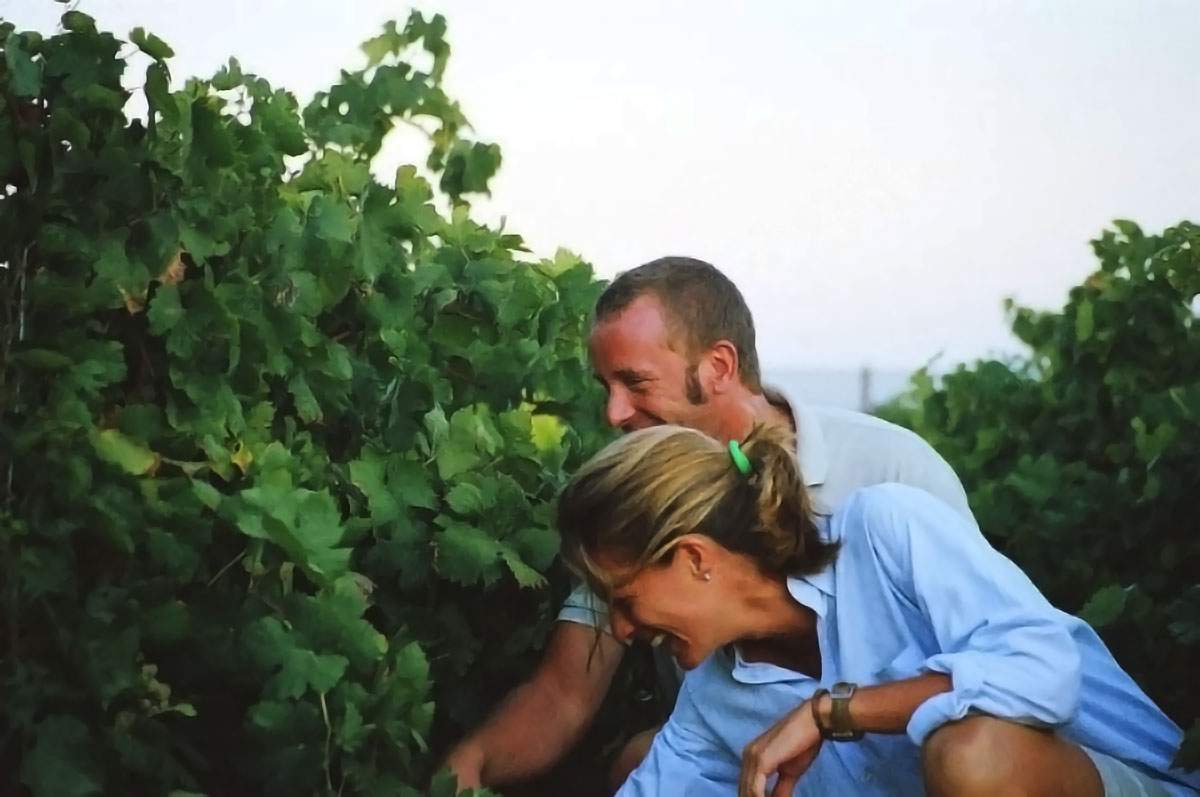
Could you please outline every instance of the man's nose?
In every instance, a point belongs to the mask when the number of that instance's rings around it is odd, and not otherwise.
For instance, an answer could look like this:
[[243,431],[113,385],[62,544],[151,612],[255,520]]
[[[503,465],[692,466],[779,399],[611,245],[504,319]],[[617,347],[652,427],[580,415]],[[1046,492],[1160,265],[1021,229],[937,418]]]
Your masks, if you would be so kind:
[[620,428],[637,412],[629,399],[628,392],[620,387],[614,387],[610,389],[605,410],[605,416],[607,424],[614,428]]

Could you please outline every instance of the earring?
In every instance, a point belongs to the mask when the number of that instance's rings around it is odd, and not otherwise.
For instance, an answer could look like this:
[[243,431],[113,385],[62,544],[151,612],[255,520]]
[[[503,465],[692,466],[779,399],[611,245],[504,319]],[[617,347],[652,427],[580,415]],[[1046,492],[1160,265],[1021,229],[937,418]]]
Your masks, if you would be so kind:
[[711,582],[712,575],[710,571],[705,571],[702,575],[703,580],[707,582]]

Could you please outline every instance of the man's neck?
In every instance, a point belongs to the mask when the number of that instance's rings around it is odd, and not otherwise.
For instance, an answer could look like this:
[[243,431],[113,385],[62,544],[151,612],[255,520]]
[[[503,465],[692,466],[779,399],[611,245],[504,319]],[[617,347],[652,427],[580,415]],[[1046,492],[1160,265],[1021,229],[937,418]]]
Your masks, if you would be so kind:
[[742,393],[729,397],[729,402],[725,417],[729,419],[726,425],[727,436],[731,438],[744,439],[756,425],[781,425],[794,431],[795,425],[790,410],[785,403],[782,407],[774,404],[763,393],[754,393],[746,390]]
[[794,432],[796,431],[796,426],[791,408],[782,396],[777,396],[778,403],[774,402],[765,393],[753,394],[752,398],[756,403],[756,422],[782,425]]

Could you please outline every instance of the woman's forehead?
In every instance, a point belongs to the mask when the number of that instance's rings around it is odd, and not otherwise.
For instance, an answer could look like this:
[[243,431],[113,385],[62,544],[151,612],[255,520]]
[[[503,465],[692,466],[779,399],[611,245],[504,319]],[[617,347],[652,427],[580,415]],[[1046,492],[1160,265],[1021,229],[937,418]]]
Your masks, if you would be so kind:
[[610,556],[598,553],[586,553],[584,559],[586,570],[586,578],[592,591],[599,596],[608,600],[619,597],[637,577],[642,568],[624,564]]
[[630,563],[627,558],[609,550],[588,551],[588,558],[593,568],[607,581],[612,584],[628,581],[630,576],[640,568],[634,563]]

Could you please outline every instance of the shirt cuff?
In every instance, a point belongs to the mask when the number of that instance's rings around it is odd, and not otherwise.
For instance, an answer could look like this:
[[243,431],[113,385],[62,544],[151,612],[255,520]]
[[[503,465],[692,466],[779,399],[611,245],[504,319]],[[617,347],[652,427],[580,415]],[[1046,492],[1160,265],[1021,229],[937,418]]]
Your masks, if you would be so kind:
[[952,691],[933,696],[920,705],[911,717],[906,729],[908,737],[920,747],[936,729],[946,723],[961,719],[973,712],[990,715],[1011,722],[1041,728],[1048,728],[1069,720],[1072,709],[1067,701],[1054,702],[1041,695],[1044,702],[1037,704],[1037,694],[1019,694],[1002,686],[998,681],[996,657],[975,652],[940,653],[927,659],[922,669],[951,675]]
[[981,664],[974,656],[959,654],[942,654],[928,658],[923,669],[950,675],[952,680],[952,691],[938,694],[928,699],[918,707],[911,717],[906,729],[908,737],[920,748],[929,736],[943,724],[964,718],[983,694],[985,677]]
[[597,598],[593,592],[584,585],[580,585],[573,590],[564,603],[557,617],[558,621],[571,622],[601,629],[607,632],[610,630],[610,622],[606,604]]

